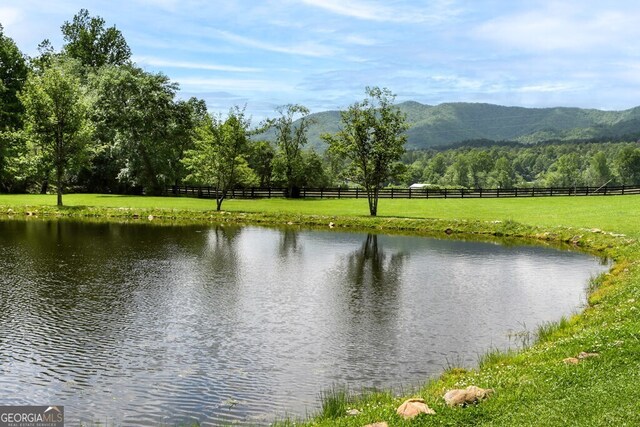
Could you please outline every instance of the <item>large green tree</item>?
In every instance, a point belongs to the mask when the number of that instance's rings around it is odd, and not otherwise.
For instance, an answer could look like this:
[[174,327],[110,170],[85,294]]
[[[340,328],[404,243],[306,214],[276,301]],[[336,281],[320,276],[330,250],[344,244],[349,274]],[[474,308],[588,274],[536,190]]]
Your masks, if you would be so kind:
[[223,202],[226,198],[229,190],[233,188],[239,180],[241,174],[246,168],[247,162],[244,157],[248,150],[250,121],[245,117],[244,110],[236,107],[229,111],[227,118],[223,120],[215,117],[209,117],[198,130],[194,148],[188,151],[183,161],[187,168],[191,173],[190,177],[201,183],[210,184],[214,187],[216,202],[216,209],[220,211]]
[[0,191],[10,191],[14,190],[17,182],[22,181],[18,176],[24,169],[20,163],[20,159],[23,155],[26,147],[25,140],[19,133],[23,123],[24,108],[17,95],[21,90],[26,80],[28,73],[28,67],[24,56],[11,38],[5,36],[2,25],[0,25]]
[[387,89],[381,89],[377,87],[367,87],[365,100],[353,104],[345,111],[341,112],[341,119],[342,129],[334,135],[323,135],[331,150],[342,155],[351,161],[350,167],[352,180],[362,185],[366,191],[368,199],[370,215],[376,216],[377,212],[379,191],[386,182],[394,176],[394,166],[400,159],[405,150],[404,146],[406,139],[404,132],[408,127],[405,115],[394,106],[395,95]]
[[632,146],[626,146],[616,155],[615,162],[617,171],[622,183],[626,185],[631,185],[640,184],[640,149]]
[[302,155],[302,148],[308,143],[307,134],[308,128],[312,121],[308,116],[310,112],[306,107],[296,104],[291,104],[276,109],[280,116],[272,121],[271,125],[275,130],[280,164],[282,167],[289,197],[299,197],[299,188],[301,187],[304,176],[304,163]]
[[30,74],[19,97],[25,108],[25,123],[26,129],[40,151],[41,159],[49,164],[55,173],[58,206],[62,206],[63,189],[69,169],[80,164],[85,157],[87,144],[91,132],[91,128],[87,119],[88,101],[80,82],[77,63],[69,59],[60,59],[55,61],[40,74]]
[[90,77],[96,100],[93,117],[97,127],[97,134],[102,143],[103,149],[111,153],[113,160],[118,162],[118,181],[134,186],[142,186],[150,194],[161,194],[164,190],[165,186],[175,184],[180,177],[182,165],[179,161],[189,147],[191,136],[191,127],[204,108],[201,102],[195,100],[175,103],[174,99],[178,86],[162,74],[153,74],[136,67],[127,66],[104,66]]
[[61,28],[65,44],[62,51],[67,55],[77,59],[85,66],[95,68],[107,65],[123,65],[129,62],[131,55],[130,49],[122,33],[114,26],[105,29],[105,20],[100,17],[91,17],[87,9],[81,9],[73,18],[72,22],[66,21]]
[[603,151],[599,151],[593,155],[589,161],[589,166],[585,174],[585,178],[588,185],[603,186],[607,184],[613,180],[613,175],[606,155]]
[[18,94],[22,88],[26,80],[28,72],[28,67],[24,56],[12,39],[4,35],[3,28],[0,24],[0,131],[14,130],[19,129],[22,125],[22,116],[24,111],[23,107],[18,98]]
[[273,162],[275,155],[275,150],[269,141],[259,140],[251,143],[248,159],[249,166],[256,174],[258,186],[263,187],[267,187],[271,186],[272,175],[273,171]]

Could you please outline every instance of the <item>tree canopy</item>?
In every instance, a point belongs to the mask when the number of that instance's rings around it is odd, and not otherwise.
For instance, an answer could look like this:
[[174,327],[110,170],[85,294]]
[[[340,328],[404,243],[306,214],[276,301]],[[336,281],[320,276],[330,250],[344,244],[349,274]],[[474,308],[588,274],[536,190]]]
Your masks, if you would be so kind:
[[81,9],[73,18],[72,22],[66,21],[61,28],[65,44],[63,48],[63,53],[80,61],[83,65],[95,68],[107,65],[126,65],[131,58],[131,51],[122,33],[113,26],[105,29],[105,20],[100,17],[91,17],[87,9]]
[[84,152],[91,130],[91,126],[87,119],[87,100],[80,83],[77,64],[72,60],[56,61],[41,74],[31,74],[28,78],[20,97],[25,109],[25,118],[26,130],[41,151],[41,156],[44,163],[50,165],[55,172],[55,179],[57,190],[57,204],[61,207],[65,174],[70,167],[77,166],[82,162]]
[[341,113],[342,130],[334,135],[325,135],[325,139],[328,143],[332,151],[344,156],[350,160],[350,178],[364,187],[368,197],[370,214],[376,217],[379,191],[388,180],[398,174],[398,170],[394,167],[400,159],[405,150],[404,146],[406,139],[404,132],[407,128],[406,117],[393,104],[395,97],[388,89],[382,89],[375,87],[369,87],[365,90],[367,97],[363,101],[352,104],[347,110]]

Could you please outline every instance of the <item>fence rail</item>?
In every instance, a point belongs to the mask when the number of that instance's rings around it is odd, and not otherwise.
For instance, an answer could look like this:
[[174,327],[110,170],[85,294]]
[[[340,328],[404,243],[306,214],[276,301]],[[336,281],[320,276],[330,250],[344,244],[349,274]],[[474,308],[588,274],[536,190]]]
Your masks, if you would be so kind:
[[[613,186],[609,187],[543,187],[499,189],[435,189],[431,188],[415,189],[380,189],[379,198],[384,199],[418,199],[441,198],[502,198],[525,197],[578,196],[604,196],[640,194],[640,186]],[[334,198],[367,198],[365,189],[351,188],[300,188],[299,198],[315,199]],[[269,198],[280,198],[287,197],[288,193],[286,188],[256,188],[237,188],[229,191],[226,197],[240,199]],[[206,198],[215,198],[215,188],[207,186],[191,186],[182,185],[166,187],[165,196],[182,196]]]

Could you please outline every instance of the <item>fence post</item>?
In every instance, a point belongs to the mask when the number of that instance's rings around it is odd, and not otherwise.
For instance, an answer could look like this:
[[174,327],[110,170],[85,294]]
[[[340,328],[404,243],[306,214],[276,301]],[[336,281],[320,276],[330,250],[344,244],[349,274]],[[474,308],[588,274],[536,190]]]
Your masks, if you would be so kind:
[[341,189],[342,188],[338,187],[338,199],[342,198],[341,197]]
[[409,188],[409,199],[413,198],[412,197],[412,190],[413,189]]
[[461,198],[464,198],[464,190],[462,187],[460,190],[461,196]]
[[394,190],[395,189],[391,188],[391,199],[395,198],[394,197]]
[[358,189],[356,186],[356,199],[358,199]]
[[446,200],[447,196],[447,190],[445,187],[444,192],[444,197]]
[[482,187],[480,188],[479,189],[479,197],[482,198],[483,196],[483,191]]
[[500,190],[499,186],[496,190],[496,198],[499,198],[500,196]]
[[519,188],[515,187],[515,197],[518,197],[518,189]]
[[622,188],[622,193],[620,194],[624,195],[625,193],[625,186],[623,183]]
[[321,188],[320,191],[320,199],[323,199],[323,188]]

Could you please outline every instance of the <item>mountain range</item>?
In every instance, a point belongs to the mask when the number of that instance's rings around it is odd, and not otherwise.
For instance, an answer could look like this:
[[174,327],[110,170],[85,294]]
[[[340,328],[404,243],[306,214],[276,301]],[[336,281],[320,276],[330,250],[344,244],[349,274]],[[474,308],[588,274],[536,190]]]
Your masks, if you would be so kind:
[[[527,144],[545,141],[563,141],[621,139],[633,140],[640,137],[640,107],[619,111],[606,111],[602,110],[561,107],[549,108],[532,108],[504,106],[482,103],[445,103],[434,106],[408,101],[396,105],[405,115],[410,126],[407,132],[407,149],[422,149],[439,146],[451,145],[465,141],[474,140],[513,141]],[[334,133],[340,129],[340,111],[327,111],[310,115],[314,122],[309,129],[308,135],[310,146],[321,151],[327,147],[320,137],[322,133]],[[272,131],[262,135],[267,139],[275,139]]]

